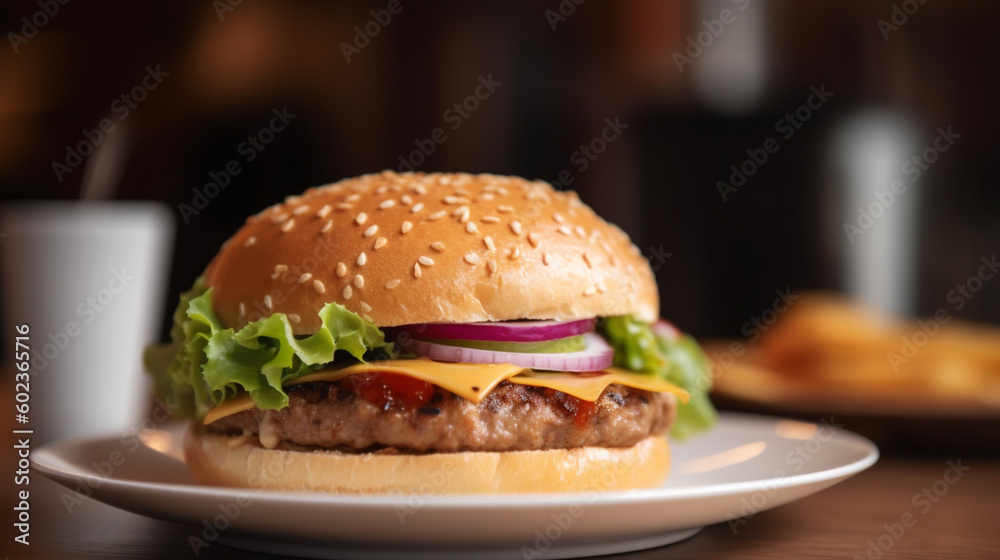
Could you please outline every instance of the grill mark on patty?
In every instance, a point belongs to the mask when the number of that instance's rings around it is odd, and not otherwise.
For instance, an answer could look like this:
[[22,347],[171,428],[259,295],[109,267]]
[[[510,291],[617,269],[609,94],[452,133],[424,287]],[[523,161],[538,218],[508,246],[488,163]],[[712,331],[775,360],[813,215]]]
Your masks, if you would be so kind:
[[[676,412],[676,400],[672,394],[648,392],[619,385],[610,385],[595,403],[593,413],[583,425],[574,425],[576,405],[566,406],[575,398],[560,392],[503,381],[477,405],[456,394],[437,388],[427,403],[421,406],[406,406],[398,402],[388,402],[383,406],[373,404],[353,391],[350,383],[343,380],[339,382],[316,382],[288,387],[289,407],[271,413],[270,420],[280,441],[293,445],[328,448],[349,447],[355,449],[386,447],[408,452],[503,451],[569,448],[583,446],[622,447],[634,445],[646,437],[664,433],[673,422]],[[229,434],[258,433],[264,413],[256,408],[219,419],[207,427],[210,431]]]

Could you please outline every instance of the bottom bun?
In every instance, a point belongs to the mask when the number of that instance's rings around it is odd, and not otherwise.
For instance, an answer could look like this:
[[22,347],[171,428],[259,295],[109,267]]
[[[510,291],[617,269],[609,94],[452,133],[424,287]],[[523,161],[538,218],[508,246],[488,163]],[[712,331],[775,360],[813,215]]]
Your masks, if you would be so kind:
[[608,491],[658,487],[665,481],[669,470],[670,451],[664,436],[649,437],[629,448],[588,447],[537,451],[440,453],[420,454],[370,453],[352,454],[329,450],[303,450],[265,449],[254,439],[216,435],[193,429],[185,440],[185,460],[197,481],[207,484],[287,491],[318,491],[338,493],[398,493],[440,494],[574,492]]

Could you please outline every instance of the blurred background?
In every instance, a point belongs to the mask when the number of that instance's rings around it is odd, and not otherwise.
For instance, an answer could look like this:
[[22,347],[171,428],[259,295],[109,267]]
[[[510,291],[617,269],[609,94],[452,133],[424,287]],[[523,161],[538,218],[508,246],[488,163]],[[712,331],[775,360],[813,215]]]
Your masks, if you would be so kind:
[[[779,0],[412,2],[263,1],[50,3],[9,0],[0,5],[0,25],[8,43],[0,46],[0,185],[4,202],[97,200],[161,202],[175,225],[161,249],[170,260],[165,285],[158,289],[151,337],[165,339],[175,301],[248,215],[307,187],[380,169],[487,172],[538,178],[578,192],[585,201],[629,233],[655,268],[662,294],[662,315],[702,339],[740,340],[753,351],[774,350],[766,331],[778,316],[821,289],[864,304],[862,312],[842,300],[820,309],[811,337],[797,345],[825,349],[816,355],[757,358],[756,365],[779,366],[865,353],[864,366],[884,371],[920,327],[917,316],[1000,324],[1000,285],[992,285],[1000,234],[1000,203],[994,147],[1000,112],[996,98],[1000,5],[986,0],[814,2]],[[987,394],[980,415],[996,419],[999,363],[989,352],[996,332],[976,324],[976,363],[955,362],[953,346],[934,352],[933,394],[954,374],[973,378],[960,390]],[[866,335],[869,310],[902,321]],[[878,350],[855,348],[882,336]],[[5,274],[8,314],[15,298]],[[728,369],[725,350],[714,359]],[[762,399],[736,391],[745,402]]]

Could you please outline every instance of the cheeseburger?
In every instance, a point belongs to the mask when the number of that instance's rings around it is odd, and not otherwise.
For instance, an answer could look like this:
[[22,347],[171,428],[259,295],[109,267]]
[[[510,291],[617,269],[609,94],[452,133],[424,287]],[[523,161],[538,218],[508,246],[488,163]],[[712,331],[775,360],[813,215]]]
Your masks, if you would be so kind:
[[148,349],[147,363],[162,398],[196,420],[185,442],[185,458],[195,478],[205,483],[268,489],[357,493],[492,493],[615,490],[654,487],[664,482],[670,464],[666,433],[680,439],[711,426],[716,416],[708,400],[706,360],[694,340],[658,318],[658,292],[650,266],[624,232],[601,219],[572,192],[558,192],[544,182],[489,175],[382,172],[311,189],[251,217],[222,248],[175,310],[171,345]]

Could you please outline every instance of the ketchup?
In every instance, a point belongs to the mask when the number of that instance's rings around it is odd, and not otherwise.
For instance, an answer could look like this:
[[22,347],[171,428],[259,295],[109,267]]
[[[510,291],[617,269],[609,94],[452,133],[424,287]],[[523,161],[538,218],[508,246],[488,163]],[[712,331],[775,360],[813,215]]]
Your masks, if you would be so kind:
[[397,403],[407,407],[416,408],[426,405],[433,395],[435,389],[432,384],[405,375],[377,372],[371,372],[355,375],[350,378],[352,388],[365,399],[379,407],[386,409],[392,404]]
[[545,389],[545,393],[548,398],[558,401],[564,410],[573,417],[573,424],[578,428],[582,429],[587,427],[590,423],[596,410],[596,404],[552,389]]

